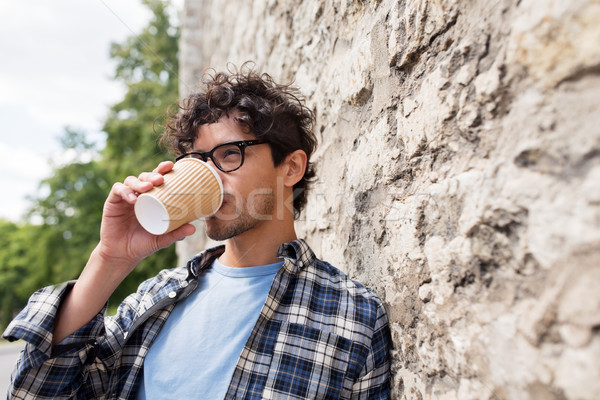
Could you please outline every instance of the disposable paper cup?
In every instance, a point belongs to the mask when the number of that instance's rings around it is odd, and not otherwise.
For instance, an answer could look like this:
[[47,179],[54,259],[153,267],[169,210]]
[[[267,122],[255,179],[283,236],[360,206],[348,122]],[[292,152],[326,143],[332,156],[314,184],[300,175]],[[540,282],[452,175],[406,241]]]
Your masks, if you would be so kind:
[[192,158],[184,158],[175,163],[173,170],[164,175],[164,183],[139,196],[134,207],[135,215],[142,227],[152,234],[159,235],[172,231],[185,224],[197,219],[209,216],[215,213],[222,204],[223,196],[222,182],[216,171],[208,164],[200,160]]

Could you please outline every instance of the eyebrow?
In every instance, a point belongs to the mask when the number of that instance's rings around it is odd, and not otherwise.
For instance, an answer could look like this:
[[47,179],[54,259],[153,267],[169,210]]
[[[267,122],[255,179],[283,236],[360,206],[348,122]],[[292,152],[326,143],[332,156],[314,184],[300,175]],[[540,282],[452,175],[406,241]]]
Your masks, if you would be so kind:
[[236,142],[238,140],[233,140],[235,141],[228,141],[218,144],[210,149],[205,151],[194,148],[192,148],[191,152],[206,153],[210,152],[211,151],[215,148],[224,144],[227,144]]
[[189,151],[196,152],[200,152],[205,153],[203,152],[208,152],[219,146],[226,144],[230,144],[240,142],[255,140],[256,139],[233,139],[235,140],[230,140],[220,143],[213,147],[209,150],[205,151],[198,150],[193,147],[192,146],[192,150]]

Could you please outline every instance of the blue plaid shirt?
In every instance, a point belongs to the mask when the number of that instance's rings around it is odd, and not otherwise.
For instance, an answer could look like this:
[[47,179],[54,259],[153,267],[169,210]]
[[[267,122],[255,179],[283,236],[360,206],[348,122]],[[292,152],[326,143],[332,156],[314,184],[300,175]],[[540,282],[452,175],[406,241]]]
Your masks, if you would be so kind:
[[[278,255],[286,261],[275,278],[264,306],[238,361],[225,398],[230,399],[390,399],[390,351],[391,343],[387,316],[382,303],[374,292],[351,280],[339,270],[318,259],[302,239],[281,246]],[[23,339],[27,344],[14,370],[9,391],[9,399],[46,399],[133,399],[136,395],[144,359],[152,343],[177,302],[191,293],[197,287],[197,277],[224,251],[222,246],[204,252],[188,262],[187,266],[163,271],[154,278],[142,283],[136,292],[125,299],[114,316],[104,316],[104,310],[86,325],[55,346],[51,346],[54,318],[61,301],[73,283],[41,289],[31,297],[27,306],[9,325],[3,336],[9,340]]]

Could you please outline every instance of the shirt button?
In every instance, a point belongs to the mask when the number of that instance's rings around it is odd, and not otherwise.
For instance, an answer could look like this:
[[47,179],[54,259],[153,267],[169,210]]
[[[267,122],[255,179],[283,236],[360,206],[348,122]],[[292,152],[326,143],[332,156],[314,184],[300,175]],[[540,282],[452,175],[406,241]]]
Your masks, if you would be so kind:
[[168,295],[168,297],[172,299],[176,297],[176,293],[175,291],[171,291]]

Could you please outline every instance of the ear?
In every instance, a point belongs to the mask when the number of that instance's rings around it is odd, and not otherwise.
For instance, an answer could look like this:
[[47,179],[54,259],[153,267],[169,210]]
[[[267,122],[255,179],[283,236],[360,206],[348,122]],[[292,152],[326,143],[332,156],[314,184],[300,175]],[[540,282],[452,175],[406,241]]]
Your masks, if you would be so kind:
[[299,149],[289,154],[283,162],[282,165],[283,182],[286,187],[291,187],[301,180],[305,173],[307,164],[307,156],[304,151]]

